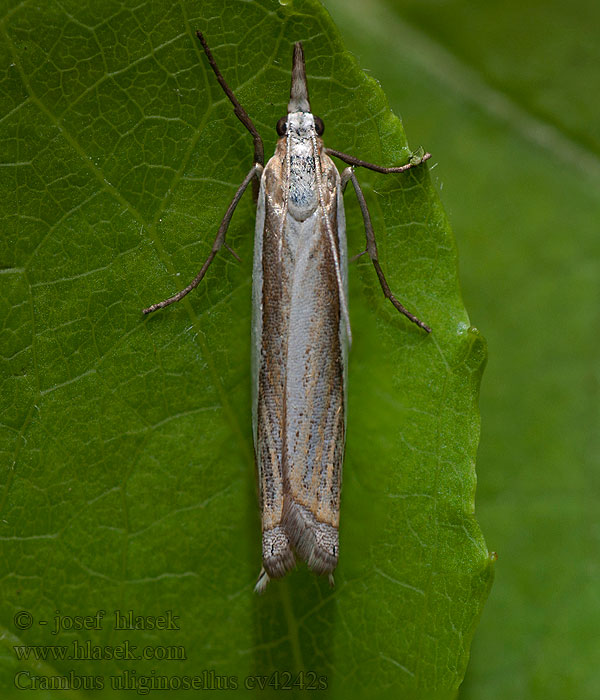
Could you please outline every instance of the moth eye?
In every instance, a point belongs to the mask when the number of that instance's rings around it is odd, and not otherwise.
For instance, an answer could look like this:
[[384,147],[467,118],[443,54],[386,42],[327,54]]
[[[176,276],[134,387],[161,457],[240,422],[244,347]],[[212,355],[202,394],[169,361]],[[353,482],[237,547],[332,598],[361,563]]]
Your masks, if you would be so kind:
[[324,124],[321,118],[317,116],[314,116],[315,127],[317,135],[321,136],[324,132]]
[[281,136],[285,135],[287,127],[287,117],[283,116],[285,117],[280,118],[278,122],[277,121],[276,130],[278,135]]

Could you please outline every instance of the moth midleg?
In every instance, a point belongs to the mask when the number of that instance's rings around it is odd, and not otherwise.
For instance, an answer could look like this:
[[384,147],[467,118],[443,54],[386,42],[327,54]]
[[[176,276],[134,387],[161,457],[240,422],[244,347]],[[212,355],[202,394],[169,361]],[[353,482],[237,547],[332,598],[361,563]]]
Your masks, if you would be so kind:
[[238,189],[232,200],[220,225],[212,247],[211,252],[200,269],[200,271],[191,283],[181,291],[169,298],[143,309],[143,314],[148,314],[157,310],[165,307],[180,300],[197,287],[205,275],[208,268],[225,242],[226,233],[233,214],[238,203],[251,180],[257,176],[259,180],[263,169],[261,164],[256,163],[248,173]]
[[[343,189],[350,180],[355,190],[363,218],[367,245],[367,251],[373,264],[385,297],[392,303],[397,310],[411,321],[429,333],[432,329],[404,307],[393,294],[386,279],[378,259],[378,251],[374,232],[367,204],[362,190],[351,165],[342,172],[341,181]],[[414,165],[408,164],[397,169],[386,169],[354,159],[360,164],[380,172],[403,172]],[[353,158],[337,152],[332,152],[339,157]]]

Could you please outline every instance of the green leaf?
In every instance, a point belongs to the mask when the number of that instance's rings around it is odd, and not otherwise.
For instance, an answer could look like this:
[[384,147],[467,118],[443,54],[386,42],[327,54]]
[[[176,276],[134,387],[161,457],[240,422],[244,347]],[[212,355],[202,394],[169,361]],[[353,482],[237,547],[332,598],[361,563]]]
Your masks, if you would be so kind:
[[387,0],[328,0],[328,5],[351,50],[379,77],[394,110],[402,111],[411,141],[424,143],[440,164],[432,174],[452,219],[460,255],[461,280],[471,317],[488,339],[491,355],[481,394],[482,434],[478,458],[477,513],[490,547],[499,553],[497,577],[474,640],[470,665],[459,697],[465,700],[565,700],[596,700],[600,695],[600,675],[597,670],[600,617],[598,538],[599,411],[598,370],[600,222],[600,96],[594,88],[600,56],[597,28],[600,23],[600,5],[592,0],[493,3],[474,0]]
[[[396,296],[435,330],[430,337],[401,317],[382,296],[372,265],[363,257],[351,269],[350,307],[354,336],[349,372],[348,433],[341,518],[341,554],[334,591],[302,565],[260,598],[251,592],[260,567],[260,518],[256,504],[250,410],[250,305],[253,205],[248,194],[237,208],[227,239],[243,260],[219,254],[201,286],[181,303],[144,319],[140,309],[175,292],[192,278],[207,255],[226,207],[252,163],[251,141],[216,82],[193,32],[202,28],[225,77],[265,138],[266,153],[273,153],[276,120],[286,112],[293,41],[303,40],[313,109],[325,120],[327,145],[383,165],[406,163],[413,153],[381,90],[345,49],[328,15],[317,2],[203,2],[200,6],[159,2],[126,5],[105,1],[48,3],[41,23],[25,2],[2,11],[1,142],[3,362],[1,450],[4,482],[0,528],[2,656],[0,684],[10,695],[16,673],[25,686],[40,674],[69,677],[83,698],[93,683],[161,675],[175,692],[183,676],[200,684],[246,688],[246,678],[328,687],[330,697],[453,698],[464,674],[473,633],[491,582],[492,564],[473,513],[475,454],[479,430],[477,394],[486,354],[484,340],[469,323],[459,292],[454,241],[425,165],[398,177],[359,171],[373,217],[382,265]],[[75,661],[48,656],[44,662],[17,660],[14,645],[73,644],[96,644],[102,659]],[[179,629],[115,630],[114,610],[148,616],[176,615]],[[349,246],[357,254],[365,244],[360,213],[351,191],[346,194]],[[105,658],[123,640],[160,655],[153,659]],[[20,630],[14,615],[21,610],[32,612],[32,627]],[[40,697],[60,697],[39,680]],[[63,619],[63,630],[53,636],[55,619]]]

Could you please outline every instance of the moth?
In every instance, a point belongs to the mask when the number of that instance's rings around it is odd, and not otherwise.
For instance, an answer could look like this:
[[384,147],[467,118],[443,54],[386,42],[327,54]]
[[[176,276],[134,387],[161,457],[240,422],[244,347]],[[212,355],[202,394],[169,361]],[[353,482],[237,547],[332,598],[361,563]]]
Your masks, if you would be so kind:
[[[233,253],[224,239],[237,204],[251,181],[258,184],[253,271],[252,372],[253,433],[262,521],[262,568],[254,590],[263,592],[271,578],[280,578],[295,566],[296,557],[303,559],[316,574],[327,574],[332,585],[339,552],[338,528],[346,426],[346,393],[347,353],[352,340],[348,312],[347,255],[343,193],[348,182],[353,184],[362,213],[366,236],[366,246],[384,294],[401,313],[428,333],[431,329],[410,312],[393,296],[379,263],[375,237],[365,198],[353,169],[360,166],[385,174],[405,172],[431,157],[425,152],[399,167],[381,167],[323,146],[324,121],[311,113],[302,43],[295,43],[288,111],[277,123],[278,142],[273,156],[264,167],[264,144],[253,123],[225,81],[201,32],[196,32],[211,67],[239,119],[254,138],[254,163],[234,196],[219,227],[212,249],[194,280],[180,292],[143,310],[146,315],[182,299],[199,284],[218,252],[224,246]],[[330,156],[338,158],[348,165],[340,175]]]

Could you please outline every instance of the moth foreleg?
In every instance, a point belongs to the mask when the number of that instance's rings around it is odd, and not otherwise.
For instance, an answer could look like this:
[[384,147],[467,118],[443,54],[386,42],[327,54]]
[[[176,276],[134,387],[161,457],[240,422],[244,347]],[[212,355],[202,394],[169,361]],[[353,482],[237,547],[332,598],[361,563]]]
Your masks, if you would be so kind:
[[402,166],[398,166],[386,167],[371,163],[357,158],[351,155],[328,148],[324,149],[328,155],[336,157],[350,165],[358,167],[363,167],[383,174],[402,173],[421,164],[432,156],[430,153],[419,154],[418,157],[412,159],[406,164]]

